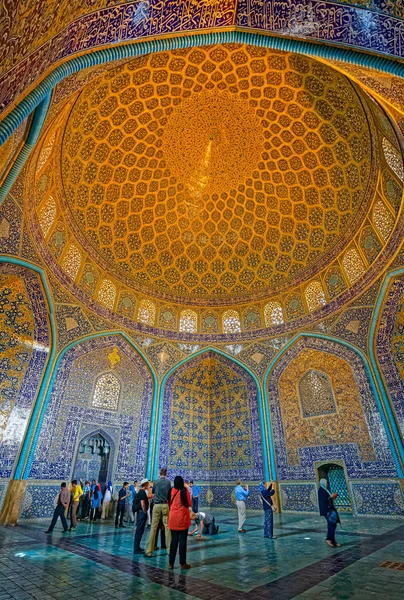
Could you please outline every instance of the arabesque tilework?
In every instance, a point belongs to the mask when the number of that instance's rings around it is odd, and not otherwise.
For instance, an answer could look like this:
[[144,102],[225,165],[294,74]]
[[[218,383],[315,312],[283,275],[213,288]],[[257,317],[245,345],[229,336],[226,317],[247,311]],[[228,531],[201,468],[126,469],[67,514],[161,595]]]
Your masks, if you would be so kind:
[[[314,461],[332,459],[344,459],[349,478],[378,477],[382,478],[396,475],[396,471],[383,425],[362,360],[355,352],[335,342],[313,338],[304,338],[299,340],[282,356],[273,369],[269,379],[268,390],[279,480],[313,480],[315,475],[314,468]],[[299,412],[297,392],[293,382],[297,382],[300,376],[313,365],[313,361],[317,361],[320,368],[330,379],[333,385],[338,414],[303,419]],[[348,407],[343,403],[350,399]]]
[[202,482],[235,480],[239,477],[247,480],[261,479],[263,475],[262,442],[259,422],[257,388],[251,376],[231,360],[213,352],[209,352],[196,357],[185,363],[171,374],[166,382],[164,392],[159,465],[168,465],[170,475],[180,474],[197,479]]
[[[116,450],[114,474],[114,479],[135,478],[140,479],[144,476],[152,396],[152,382],[151,375],[143,360],[136,351],[121,336],[107,336],[81,342],[66,352],[59,364],[56,381],[52,391],[43,426],[29,478],[38,480],[55,479],[67,480],[72,476],[81,476],[73,471],[78,445],[81,439],[100,432]],[[100,374],[112,372],[121,384],[119,412],[91,408],[95,383]],[[87,430],[82,430],[85,423]]]
[[50,341],[49,337],[47,311],[42,288],[38,275],[32,271],[15,265],[5,263],[0,265],[0,388],[1,394],[0,417],[0,478],[9,478],[25,431],[30,413],[38,388],[48,354]]

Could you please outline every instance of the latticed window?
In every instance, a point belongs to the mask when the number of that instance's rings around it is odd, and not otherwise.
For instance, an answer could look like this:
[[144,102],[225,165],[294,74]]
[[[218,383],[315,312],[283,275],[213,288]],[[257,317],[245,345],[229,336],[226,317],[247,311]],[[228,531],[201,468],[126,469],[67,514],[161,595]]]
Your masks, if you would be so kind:
[[274,325],[280,325],[284,323],[283,311],[280,302],[270,302],[265,305],[264,312],[265,323],[267,327]]
[[182,310],[180,317],[180,323],[179,327],[180,331],[184,332],[197,333],[197,313],[192,310]]
[[48,233],[52,226],[55,220],[57,212],[56,204],[54,198],[50,195],[39,211],[38,221],[45,237]]
[[223,333],[237,333],[241,332],[241,328],[239,314],[234,310],[229,310],[224,312],[222,317],[223,329]]
[[138,311],[138,321],[149,325],[153,325],[155,320],[155,315],[156,311],[155,304],[148,300],[143,299],[140,303]]
[[68,249],[64,257],[61,265],[63,269],[70,277],[73,281],[75,279],[78,273],[80,267],[81,261],[81,254],[77,247],[73,244],[71,244]]
[[96,381],[94,392],[91,404],[92,408],[99,408],[109,410],[118,410],[121,385],[119,381],[113,373],[107,373],[100,375]]
[[395,147],[387,138],[383,138],[382,145],[387,164],[402,182],[404,179],[404,173],[402,157],[399,151]]
[[326,304],[326,300],[324,292],[320,282],[316,281],[312,281],[307,287],[305,291],[305,295],[307,304],[310,311],[312,311]]
[[365,272],[365,267],[361,258],[359,254],[355,248],[350,248],[346,253],[343,258],[343,266],[348,279],[350,283],[352,283]]
[[298,385],[303,417],[310,417],[328,414],[335,413],[336,409],[333,392],[330,380],[326,374],[315,370],[309,370],[301,378]]
[[101,284],[100,288],[98,292],[98,300],[108,308],[113,309],[117,292],[115,284],[109,279],[104,279]]
[[394,219],[392,215],[384,203],[380,199],[374,204],[373,217],[373,221],[375,226],[383,240],[387,240],[394,226]]

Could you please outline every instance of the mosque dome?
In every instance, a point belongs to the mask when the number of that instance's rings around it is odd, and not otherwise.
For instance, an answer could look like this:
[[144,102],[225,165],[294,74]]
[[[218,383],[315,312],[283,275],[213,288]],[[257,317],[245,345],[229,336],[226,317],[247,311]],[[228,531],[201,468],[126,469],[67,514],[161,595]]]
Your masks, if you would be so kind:
[[[376,124],[383,114],[360,88],[340,72],[311,58],[240,44],[229,44],[185,49],[142,56],[109,69],[82,88],[69,108],[57,136],[51,126],[47,134],[58,157],[56,172],[44,174],[41,157],[36,170],[36,218],[40,218],[46,186],[64,218],[56,256],[74,280],[77,274],[66,257],[67,240],[93,269],[83,286],[95,277],[94,273],[107,273],[114,298],[103,302],[110,308],[116,305],[118,289],[125,289],[134,307],[139,297],[166,307],[228,308],[276,299],[301,287],[302,300],[296,315],[323,305],[358,278],[341,270],[341,255],[362,232],[375,201],[381,141]],[[304,294],[304,288],[311,283],[324,290],[312,307]],[[366,270],[366,262],[357,251],[357,266],[361,274]],[[47,247],[55,247],[55,240],[48,239]]]

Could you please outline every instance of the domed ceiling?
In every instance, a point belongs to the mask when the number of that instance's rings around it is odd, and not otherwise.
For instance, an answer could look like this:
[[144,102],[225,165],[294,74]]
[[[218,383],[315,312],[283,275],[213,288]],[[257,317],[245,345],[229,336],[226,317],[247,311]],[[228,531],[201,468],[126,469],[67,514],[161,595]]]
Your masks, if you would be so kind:
[[275,326],[311,322],[310,313],[333,311],[369,285],[394,254],[384,246],[390,244],[400,211],[404,172],[399,139],[386,114],[363,90],[332,68],[307,57],[248,46],[230,44],[147,55],[104,71],[67,98],[64,106],[53,115],[27,170],[26,203],[32,233],[40,254],[61,283],[100,314],[123,318],[127,327],[150,326],[188,333],[235,333]]
[[67,223],[84,249],[103,268],[134,289],[148,295],[190,304],[227,304],[267,297],[313,276],[321,268],[337,256],[360,225],[373,192],[374,180],[371,176],[371,136],[368,117],[360,96],[348,79],[324,65],[297,55],[287,55],[257,48],[232,45],[184,50],[141,57],[110,71],[84,88],[74,105],[65,128],[61,151],[61,165]]

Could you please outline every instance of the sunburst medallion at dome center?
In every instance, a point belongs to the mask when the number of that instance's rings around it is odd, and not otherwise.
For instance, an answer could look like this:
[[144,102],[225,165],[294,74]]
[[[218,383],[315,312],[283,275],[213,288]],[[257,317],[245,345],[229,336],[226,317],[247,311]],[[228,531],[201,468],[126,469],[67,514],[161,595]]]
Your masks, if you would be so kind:
[[263,150],[264,134],[262,126],[254,111],[247,102],[227,92],[215,91],[197,94],[185,100],[174,110],[167,123],[163,136],[163,151],[170,171],[186,188],[196,198],[200,198],[203,193],[220,194],[238,186],[251,176],[259,161]]

